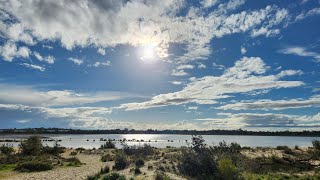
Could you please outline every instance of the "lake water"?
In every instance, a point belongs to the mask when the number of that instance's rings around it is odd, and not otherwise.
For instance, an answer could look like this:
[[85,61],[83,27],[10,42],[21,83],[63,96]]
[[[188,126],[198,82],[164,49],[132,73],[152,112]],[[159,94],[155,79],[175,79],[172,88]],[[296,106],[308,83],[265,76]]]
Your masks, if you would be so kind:
[[[145,143],[147,143],[155,147],[163,148],[167,146],[172,146],[176,147],[187,146],[191,141],[191,135],[175,135],[153,134],[97,134],[75,135],[59,135],[55,134],[53,135],[39,135],[44,138],[47,139],[62,140],[58,143],[62,146],[70,148],[76,148],[80,147],[87,148],[98,148],[106,142],[100,141],[100,138],[107,139],[115,139],[116,147],[121,147],[121,142],[118,141],[121,139],[131,140],[126,142],[129,145],[142,145]],[[300,137],[278,136],[251,136],[229,135],[204,135],[203,137],[208,145],[216,145],[220,142],[224,140],[228,143],[235,142],[239,143],[241,146],[260,147],[275,147],[279,145],[286,145],[292,147],[296,145],[303,147],[307,147],[312,146],[312,140],[320,140],[320,137]],[[31,135],[0,135],[0,139],[13,139],[20,140],[26,138]],[[54,143],[45,141],[43,143],[51,146]],[[20,143],[8,143],[16,146]],[[144,142],[140,142],[143,140]]]

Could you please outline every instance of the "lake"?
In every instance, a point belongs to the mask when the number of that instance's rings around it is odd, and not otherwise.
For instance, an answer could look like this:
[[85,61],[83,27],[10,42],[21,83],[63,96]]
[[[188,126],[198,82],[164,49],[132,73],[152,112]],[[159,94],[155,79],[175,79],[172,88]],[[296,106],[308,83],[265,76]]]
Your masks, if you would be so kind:
[[[40,136],[44,139],[62,140],[58,143],[62,146],[70,148],[76,148],[80,147],[87,148],[98,148],[106,142],[100,141],[100,138],[107,139],[114,139],[117,147],[121,147],[121,142],[118,140],[122,139],[131,140],[126,142],[129,145],[142,145],[146,142],[152,146],[162,148],[169,146],[177,147],[186,146],[191,142],[191,135],[183,135],[161,134],[85,134],[77,135],[41,134]],[[312,146],[312,140],[320,140],[320,137],[303,137],[281,136],[252,136],[230,135],[204,135],[203,137],[208,145],[216,145],[220,142],[224,140],[228,143],[235,142],[239,143],[241,146],[260,147],[275,147],[279,145],[286,145],[292,147],[296,145],[303,147],[307,147]],[[0,135],[0,139],[14,139],[18,140],[25,139],[31,135]],[[53,142],[44,141],[43,144],[51,146]],[[8,143],[16,146],[20,143],[19,142],[13,143]],[[0,142],[1,145],[6,143]]]

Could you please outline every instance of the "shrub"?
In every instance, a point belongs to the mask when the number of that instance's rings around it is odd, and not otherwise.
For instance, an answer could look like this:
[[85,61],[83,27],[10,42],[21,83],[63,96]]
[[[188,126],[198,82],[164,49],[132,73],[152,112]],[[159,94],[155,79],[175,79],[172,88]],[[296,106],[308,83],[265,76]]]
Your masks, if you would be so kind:
[[301,148],[297,145],[295,145],[295,149],[298,150]]
[[155,180],[170,180],[170,179],[167,175],[163,173],[157,172],[155,178]]
[[57,141],[56,140],[53,147],[51,147],[47,146],[43,147],[42,152],[43,153],[54,155],[56,156],[64,152],[64,148],[59,145]]
[[318,151],[320,151],[320,141],[318,140],[314,140],[312,141],[313,147],[314,149]]
[[192,141],[192,146],[188,148],[182,148],[181,162],[178,166],[179,169],[181,173],[188,176],[201,178],[202,177],[212,177],[216,175],[216,169],[217,171],[215,158],[209,148],[206,148],[206,146],[202,137],[203,136],[193,136]]
[[115,160],[114,169],[119,170],[125,169],[128,164],[127,160],[124,154],[120,153],[115,157]]
[[77,154],[77,152],[75,151],[73,151],[69,154],[72,156],[78,155]]
[[99,180],[100,178],[100,174],[95,174],[97,175],[92,175],[87,177],[87,180]]
[[116,158],[114,156],[109,154],[106,154],[102,156],[101,159],[102,162],[112,161]]
[[31,136],[26,140],[20,143],[22,144],[19,145],[21,152],[21,154],[26,155],[38,155],[40,154],[43,147],[41,141],[40,137],[36,136]]
[[126,180],[125,176],[121,175],[117,173],[110,173],[106,175],[101,179],[106,180]]
[[287,146],[277,146],[276,149],[279,150],[285,150],[290,148]]
[[239,173],[236,167],[232,162],[230,159],[226,158],[222,159],[218,162],[218,168],[221,178],[225,180],[232,180],[239,179]]
[[76,157],[73,157],[65,159],[66,162],[68,162],[67,166],[81,166],[82,164],[80,160]]
[[124,153],[130,156],[140,157],[144,157],[148,156],[153,155],[155,151],[154,150],[149,144],[145,144],[142,146],[129,146],[125,143],[123,141],[122,144],[121,144],[123,148]]
[[101,145],[100,149],[111,149],[115,148],[115,144],[109,139],[105,144]]
[[101,168],[100,173],[102,174],[109,173],[110,172],[110,168],[107,164],[104,168]]
[[51,164],[47,162],[26,162],[18,164],[16,168],[14,169],[21,172],[27,172],[44,171],[49,170],[53,169],[53,168],[52,164]]
[[140,167],[144,166],[145,163],[143,159],[139,159],[135,161],[135,165],[138,167]]
[[141,174],[142,173],[139,167],[136,167],[134,170],[134,174],[137,175]]
[[4,144],[0,146],[0,153],[6,155],[11,155],[14,151],[14,149],[12,145],[6,144]]

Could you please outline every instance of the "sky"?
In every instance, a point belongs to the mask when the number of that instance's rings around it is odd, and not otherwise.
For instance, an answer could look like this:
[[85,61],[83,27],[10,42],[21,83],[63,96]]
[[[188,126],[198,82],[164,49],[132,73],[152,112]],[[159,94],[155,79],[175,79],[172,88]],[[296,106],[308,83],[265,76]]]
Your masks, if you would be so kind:
[[170,129],[207,130],[214,129],[279,130],[320,130],[320,0],[263,0],[259,1],[239,0],[205,0],[199,1],[173,0],[63,0],[59,1],[45,0],[0,0],[0,128],[20,128],[49,127],[87,129]]

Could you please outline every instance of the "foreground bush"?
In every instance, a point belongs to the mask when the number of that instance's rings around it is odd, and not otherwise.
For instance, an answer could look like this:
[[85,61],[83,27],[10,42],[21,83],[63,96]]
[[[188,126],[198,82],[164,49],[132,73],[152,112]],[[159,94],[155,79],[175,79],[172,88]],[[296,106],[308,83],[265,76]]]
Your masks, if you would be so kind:
[[143,159],[139,159],[135,161],[135,165],[138,167],[140,167],[144,166],[145,163]]
[[128,162],[124,154],[120,153],[115,157],[115,163],[113,167],[113,168],[117,170],[121,170],[126,168],[128,164]]
[[29,172],[44,171],[53,169],[53,168],[52,164],[45,162],[24,162],[26,163],[22,163],[18,164],[16,168],[14,169],[21,172]]
[[31,136],[26,140],[20,143],[19,147],[21,151],[21,154],[25,155],[29,155],[36,156],[40,154],[43,147],[41,141],[40,137],[38,136]]
[[182,151],[181,159],[180,163],[178,167],[181,173],[188,176],[201,178],[208,177],[215,177],[217,174],[217,166],[214,155],[211,150],[205,146],[202,136],[193,136],[192,141],[192,146],[189,148],[183,148]]
[[106,175],[101,179],[106,180],[126,180],[125,176],[121,175],[117,173],[111,173]]
[[80,160],[76,157],[73,157],[65,159],[66,162],[68,162],[67,166],[81,166],[82,164]]
[[221,178],[225,180],[234,180],[239,179],[240,176],[237,168],[233,163],[231,159],[225,158],[223,159],[221,159],[218,163],[218,167],[219,173]]
[[157,172],[155,178],[155,180],[171,180],[167,175],[163,173]]
[[101,159],[102,162],[112,161],[116,158],[114,156],[109,154],[106,154],[102,156]]
[[56,140],[53,147],[46,146],[42,148],[42,153],[47,154],[55,155],[56,156],[64,152],[65,148],[61,147]]
[[127,144],[123,143],[122,144],[122,145],[124,153],[130,156],[141,157],[146,157],[154,154],[155,152],[154,148],[149,145],[150,144],[145,144],[142,146],[128,146]]

